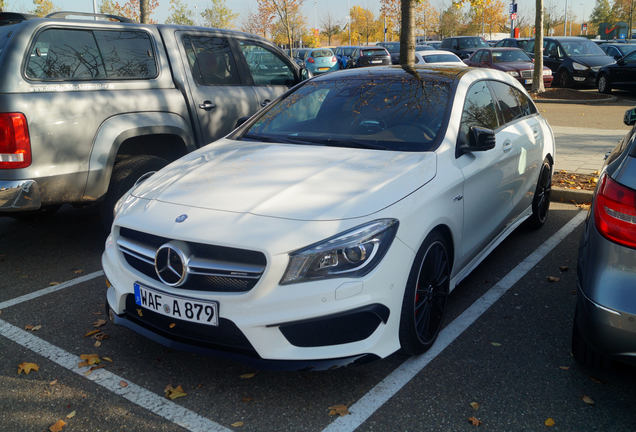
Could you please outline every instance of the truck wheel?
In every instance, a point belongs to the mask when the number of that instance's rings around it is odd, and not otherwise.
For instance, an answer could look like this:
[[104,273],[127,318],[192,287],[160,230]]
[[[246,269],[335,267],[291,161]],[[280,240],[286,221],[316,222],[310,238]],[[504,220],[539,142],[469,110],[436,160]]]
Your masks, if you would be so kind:
[[141,155],[128,158],[116,163],[113,169],[108,190],[103,200],[100,205],[100,215],[103,226],[109,232],[114,218],[113,212],[114,207],[117,202],[135,183],[141,176],[149,172],[156,171],[167,165],[168,161],[159,157],[147,155]]

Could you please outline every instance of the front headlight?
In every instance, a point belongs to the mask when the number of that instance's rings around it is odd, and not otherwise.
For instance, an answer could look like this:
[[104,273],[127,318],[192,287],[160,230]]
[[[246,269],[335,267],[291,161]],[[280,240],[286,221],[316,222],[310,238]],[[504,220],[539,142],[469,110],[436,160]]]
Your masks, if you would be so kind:
[[516,71],[507,71],[506,73],[514,77],[519,77],[519,73]]
[[369,273],[382,259],[394,239],[399,224],[396,219],[379,219],[346,231],[322,241],[290,253],[290,262],[279,284],[288,284],[328,278],[343,277],[361,277]]
[[572,65],[573,69],[578,70],[587,70],[588,68],[588,66],[575,62],[573,62]]
[[548,76],[552,75],[552,73],[551,69],[544,69],[543,72],[543,76]]

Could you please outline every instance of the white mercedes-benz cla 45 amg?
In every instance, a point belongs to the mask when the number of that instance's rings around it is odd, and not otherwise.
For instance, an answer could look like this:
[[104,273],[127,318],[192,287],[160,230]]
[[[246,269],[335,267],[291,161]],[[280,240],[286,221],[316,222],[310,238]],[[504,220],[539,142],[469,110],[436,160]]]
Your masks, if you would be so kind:
[[521,85],[505,73],[484,69],[441,67],[379,67],[331,73],[303,82],[238,127],[230,135],[181,158],[133,187],[117,204],[115,220],[101,261],[108,280],[107,300],[110,319],[160,343],[180,349],[227,355],[280,367],[320,369],[388,356],[400,349],[410,354],[422,353],[434,343],[442,324],[447,296],[504,238],[523,222],[539,228],[547,218],[555,150],[553,133]]

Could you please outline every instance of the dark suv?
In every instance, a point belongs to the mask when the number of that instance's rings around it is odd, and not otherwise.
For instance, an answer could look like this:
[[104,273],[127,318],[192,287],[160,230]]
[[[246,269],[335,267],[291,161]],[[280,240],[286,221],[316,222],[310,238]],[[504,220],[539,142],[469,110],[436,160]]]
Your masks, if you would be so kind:
[[550,67],[554,76],[554,80],[553,85],[559,87],[574,87],[575,85],[592,86],[596,86],[596,82],[597,74],[600,68],[615,61],[612,57],[607,56],[596,44],[587,39],[579,37],[556,37],[556,38],[544,38],[544,65]]
[[440,49],[450,51],[458,55],[461,59],[465,59],[469,57],[479,48],[485,48],[489,47],[488,43],[482,37],[474,36],[457,36],[453,37],[445,38],[442,42]]

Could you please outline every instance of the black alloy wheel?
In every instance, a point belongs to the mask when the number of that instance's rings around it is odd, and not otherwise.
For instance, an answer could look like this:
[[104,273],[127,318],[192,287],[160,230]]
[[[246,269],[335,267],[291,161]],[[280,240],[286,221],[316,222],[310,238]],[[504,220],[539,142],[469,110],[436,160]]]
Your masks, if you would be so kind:
[[424,352],[432,346],[437,337],[442,325],[450,285],[451,261],[447,239],[438,231],[434,231],[428,236],[417,255],[407,283],[403,300],[400,325],[400,341],[403,351],[409,354],[419,354]]
[[544,225],[547,219],[550,204],[550,200],[552,176],[552,168],[549,162],[547,160],[543,162],[532,203],[532,214],[528,220],[529,225],[533,228],[539,228]]
[[570,72],[565,69],[562,69],[562,70],[558,72],[556,79],[556,86],[559,87],[566,88],[570,88],[574,87],[574,81]]
[[606,74],[601,74],[598,80],[597,86],[598,88],[599,93],[608,94],[610,94],[612,90],[607,76]]

